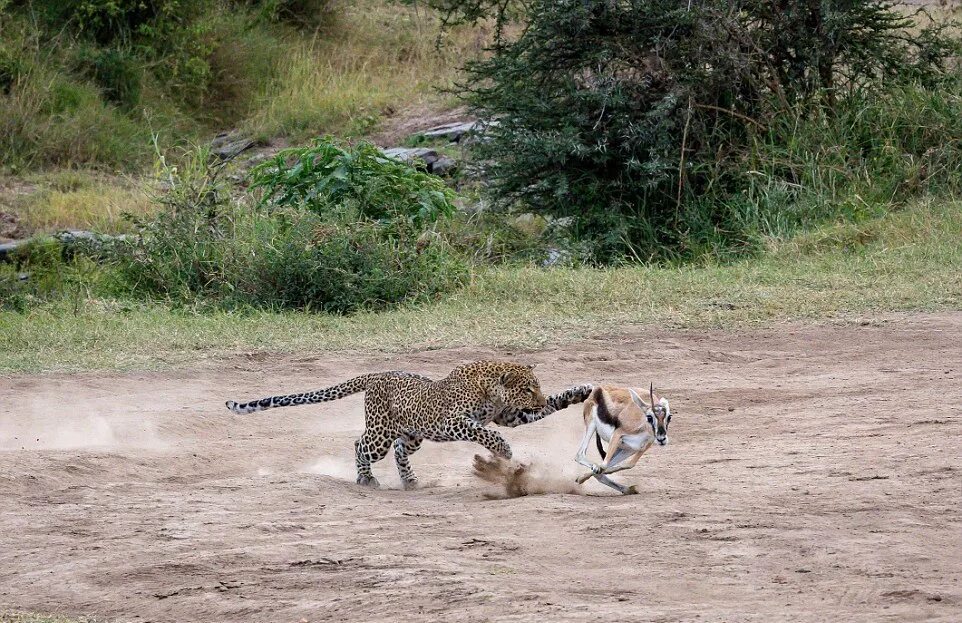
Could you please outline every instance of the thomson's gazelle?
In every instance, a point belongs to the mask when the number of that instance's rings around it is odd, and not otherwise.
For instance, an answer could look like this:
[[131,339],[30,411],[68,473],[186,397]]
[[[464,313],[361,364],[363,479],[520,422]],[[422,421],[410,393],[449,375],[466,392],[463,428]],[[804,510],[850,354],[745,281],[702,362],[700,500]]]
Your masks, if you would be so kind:
[[[589,468],[591,472],[578,478],[577,482],[582,483],[592,477],[624,494],[638,493],[636,487],[622,485],[610,479],[608,475],[631,468],[652,444],[667,445],[667,429],[671,419],[671,413],[668,401],[664,398],[656,399],[652,385],[649,390],[651,405],[646,404],[635,389],[609,386],[597,386],[584,404],[585,434],[576,457],[577,462]],[[596,437],[597,446],[603,461],[600,467],[587,459],[586,452],[593,436]],[[601,443],[602,438],[609,443],[607,454]]]

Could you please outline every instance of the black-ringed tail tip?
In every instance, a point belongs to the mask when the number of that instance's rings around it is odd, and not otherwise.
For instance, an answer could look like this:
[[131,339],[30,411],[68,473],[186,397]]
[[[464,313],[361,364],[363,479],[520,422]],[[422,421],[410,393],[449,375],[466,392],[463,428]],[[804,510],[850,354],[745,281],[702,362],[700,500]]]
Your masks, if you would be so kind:
[[263,409],[265,407],[260,407],[256,402],[248,403],[240,403],[233,401],[226,401],[226,405],[227,409],[236,414],[244,414],[249,413]]

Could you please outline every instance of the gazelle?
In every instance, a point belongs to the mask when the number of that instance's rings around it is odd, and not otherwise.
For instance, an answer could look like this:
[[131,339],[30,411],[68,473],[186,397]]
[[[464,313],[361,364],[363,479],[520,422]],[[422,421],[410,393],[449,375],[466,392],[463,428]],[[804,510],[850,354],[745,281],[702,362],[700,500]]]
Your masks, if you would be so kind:
[[[623,494],[639,493],[635,487],[622,485],[610,479],[609,475],[633,467],[644,453],[656,442],[660,445],[668,444],[667,429],[672,417],[668,400],[663,397],[656,399],[652,384],[649,389],[650,406],[642,400],[635,389],[610,386],[597,386],[584,404],[585,434],[575,460],[592,471],[576,479],[580,485],[592,477]],[[603,461],[600,466],[587,459],[586,452],[593,436],[595,436],[598,449]],[[607,454],[601,444],[602,438],[609,443]]]

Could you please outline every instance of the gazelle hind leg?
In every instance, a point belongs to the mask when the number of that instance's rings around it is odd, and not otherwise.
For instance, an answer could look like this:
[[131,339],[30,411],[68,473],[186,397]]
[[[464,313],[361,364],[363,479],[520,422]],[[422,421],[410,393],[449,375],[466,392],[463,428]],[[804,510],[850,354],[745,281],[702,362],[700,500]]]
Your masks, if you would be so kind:
[[394,450],[395,460],[403,485],[405,489],[412,489],[416,487],[418,483],[418,479],[410,465],[409,456],[417,451],[423,442],[423,438],[406,433],[394,441]]
[[609,447],[609,456],[604,468],[604,472],[598,474],[594,474],[594,478],[600,482],[618,491],[623,495],[633,493],[637,493],[637,490],[632,486],[623,485],[614,481],[605,474],[610,469],[615,467],[631,455],[633,451],[624,447],[620,447],[612,454]]
[[[596,425],[593,418],[586,427],[586,431],[581,444],[575,458],[576,462],[592,470],[592,474],[599,472],[601,468],[590,461],[587,457],[587,451],[592,437],[596,432]],[[584,480],[579,479],[579,482],[584,482]]]
[[634,485],[629,486],[623,485],[615,481],[603,474],[597,474],[593,477],[603,484],[616,490],[623,495],[635,494],[639,492]]

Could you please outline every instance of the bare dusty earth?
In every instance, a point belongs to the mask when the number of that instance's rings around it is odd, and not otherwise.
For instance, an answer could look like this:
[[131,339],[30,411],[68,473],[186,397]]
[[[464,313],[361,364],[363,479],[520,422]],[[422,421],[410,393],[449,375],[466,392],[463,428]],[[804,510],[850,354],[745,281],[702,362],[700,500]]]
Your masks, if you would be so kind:
[[[962,313],[898,318],[870,325],[784,325],[757,331],[642,332],[543,352],[431,351],[391,357],[335,355],[292,357],[257,355],[172,373],[17,376],[0,379],[0,608],[131,621],[345,621],[424,620],[495,621],[962,621]],[[458,363],[495,356],[535,362],[544,387],[551,392],[582,381],[645,384],[651,379],[673,402],[671,444],[654,448],[620,480],[640,485],[642,495],[619,497],[592,480],[580,493],[550,493],[507,499],[471,474],[474,445],[428,443],[412,460],[426,487],[403,492],[391,458],[375,466],[385,490],[371,491],[354,485],[352,442],[362,428],[361,398],[235,417],[223,408],[223,400],[324,386],[368,370],[403,368],[440,377]],[[572,461],[581,433],[580,409],[573,408],[527,427],[503,431],[548,491],[568,491],[580,468]]]

